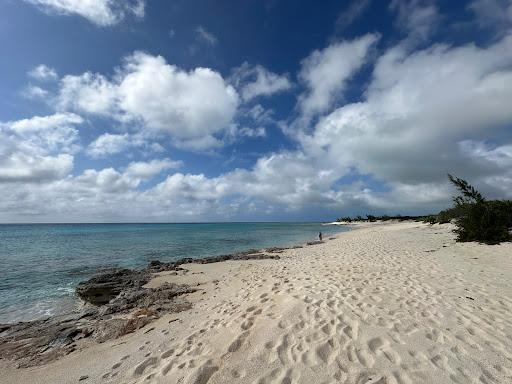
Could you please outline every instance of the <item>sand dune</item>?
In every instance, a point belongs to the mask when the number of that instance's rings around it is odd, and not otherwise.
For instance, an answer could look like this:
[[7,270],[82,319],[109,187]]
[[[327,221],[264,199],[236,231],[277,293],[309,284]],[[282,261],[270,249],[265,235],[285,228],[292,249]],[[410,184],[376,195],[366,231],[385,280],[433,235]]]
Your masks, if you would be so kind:
[[281,260],[228,262],[204,265],[188,265],[189,272],[184,276],[160,275],[153,285],[168,281],[185,281],[198,286],[199,290],[190,296],[195,306],[190,311],[162,318],[132,335],[70,355],[48,366],[27,370],[16,370],[6,364],[0,367],[7,382],[52,383],[234,383],[359,383],[512,383],[512,244],[493,246],[455,243],[450,225],[436,226],[414,223],[363,226],[319,245],[284,251]]

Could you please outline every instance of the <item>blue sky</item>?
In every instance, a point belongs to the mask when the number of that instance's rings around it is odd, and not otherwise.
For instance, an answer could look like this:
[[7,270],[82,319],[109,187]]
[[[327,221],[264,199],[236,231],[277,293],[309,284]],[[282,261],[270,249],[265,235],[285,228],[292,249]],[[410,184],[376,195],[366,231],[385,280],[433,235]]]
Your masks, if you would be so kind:
[[0,185],[4,195],[0,207],[0,222],[307,220],[329,220],[342,215],[374,213],[406,214],[434,212],[449,205],[452,192],[445,175],[449,172],[468,179],[491,198],[510,198],[512,189],[512,29],[512,0],[432,1],[409,0],[377,1],[221,1],[99,0],[85,3],[78,0],[7,0],[0,3]]

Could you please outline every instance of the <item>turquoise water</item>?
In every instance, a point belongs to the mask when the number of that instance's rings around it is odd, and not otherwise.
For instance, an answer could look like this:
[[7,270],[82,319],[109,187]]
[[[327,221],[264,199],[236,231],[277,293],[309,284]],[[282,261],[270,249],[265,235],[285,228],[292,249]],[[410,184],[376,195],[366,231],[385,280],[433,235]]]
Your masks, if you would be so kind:
[[74,288],[78,282],[90,278],[99,268],[112,267],[142,267],[152,260],[170,261],[185,257],[197,258],[263,247],[294,245],[315,239],[321,230],[325,235],[346,230],[340,226],[326,226],[319,223],[209,223],[205,224],[46,224],[0,225],[0,323],[34,319],[69,311],[75,304]]

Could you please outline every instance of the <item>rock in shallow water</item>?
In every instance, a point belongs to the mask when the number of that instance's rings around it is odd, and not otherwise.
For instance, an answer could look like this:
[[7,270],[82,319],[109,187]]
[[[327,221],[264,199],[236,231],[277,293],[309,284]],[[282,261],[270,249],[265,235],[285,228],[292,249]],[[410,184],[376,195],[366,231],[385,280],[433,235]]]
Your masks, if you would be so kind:
[[83,300],[94,305],[101,305],[106,304],[119,295],[123,291],[132,288],[140,288],[150,280],[150,274],[144,271],[125,269],[112,269],[101,273],[86,281],[78,284],[76,288],[77,295]]
[[86,281],[78,284],[75,292],[83,301],[94,305],[86,305],[80,312],[71,315],[57,316],[42,320],[12,324],[0,324],[0,359],[16,361],[19,367],[29,367],[48,363],[70,353],[80,347],[80,340],[91,337],[97,342],[104,342],[134,331],[166,313],[180,312],[191,308],[191,304],[181,296],[196,290],[184,285],[165,284],[156,289],[143,288],[154,272],[174,270],[181,270],[180,265],[193,262],[203,264],[231,260],[280,259],[277,255],[264,254],[256,250],[195,260],[188,257],[168,264],[154,260],[145,270],[115,269],[106,270]]
[[166,313],[180,312],[191,308],[191,304],[179,296],[196,291],[188,286],[173,284],[165,284],[156,289],[148,289],[140,287],[127,288],[107,304],[99,307],[86,306],[80,313],[64,316],[57,316],[42,320],[12,324],[0,324],[0,359],[15,360],[19,367],[28,367],[48,363],[70,353],[76,349],[80,340],[91,337],[97,342],[104,342],[132,332],[142,327]]

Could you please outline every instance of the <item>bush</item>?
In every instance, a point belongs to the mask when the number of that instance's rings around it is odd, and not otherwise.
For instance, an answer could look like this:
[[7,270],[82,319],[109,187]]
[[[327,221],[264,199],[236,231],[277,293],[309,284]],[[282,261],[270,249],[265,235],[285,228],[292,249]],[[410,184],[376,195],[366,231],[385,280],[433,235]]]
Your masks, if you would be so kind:
[[464,180],[448,175],[451,182],[456,186],[460,193],[459,196],[454,197],[455,206],[449,212],[448,216],[452,215],[456,217],[455,222],[457,227],[454,231],[457,235],[457,241],[461,242],[476,241],[488,244],[497,244],[504,241],[510,241],[512,237],[509,230],[512,226],[512,201],[506,201],[496,200],[488,201],[484,199],[482,195]]
[[[460,194],[453,198],[454,203],[454,207],[441,211],[437,215],[415,216],[403,216],[399,215],[391,216],[386,215],[382,216],[368,215],[366,220],[372,222],[380,220],[384,221],[391,220],[405,221],[410,220],[421,221],[431,224],[442,224],[454,221],[456,228],[454,231],[457,235],[457,241],[462,242],[476,241],[489,244],[496,244],[506,241],[512,241],[512,236],[511,232],[512,224],[512,201],[508,200],[487,200],[472,186],[469,183],[462,179],[448,175],[448,177],[458,190]],[[365,221],[359,214],[356,218],[344,217],[337,220],[349,222],[356,221]]]
[[449,223],[453,220],[459,218],[463,213],[463,209],[460,207],[454,207],[442,211],[438,213],[435,217],[437,223],[442,224]]
[[466,205],[464,214],[456,220],[457,227],[454,232],[457,233],[457,241],[463,242],[472,241],[476,241],[488,244],[498,244],[498,243],[511,240],[509,229],[511,225],[512,210],[512,206],[511,202],[503,201],[487,201],[480,203],[475,203]]
[[426,216],[423,218],[423,222],[426,223],[433,225],[434,224],[438,223],[437,216],[433,215],[429,215],[431,216]]

